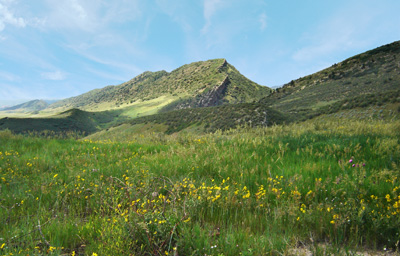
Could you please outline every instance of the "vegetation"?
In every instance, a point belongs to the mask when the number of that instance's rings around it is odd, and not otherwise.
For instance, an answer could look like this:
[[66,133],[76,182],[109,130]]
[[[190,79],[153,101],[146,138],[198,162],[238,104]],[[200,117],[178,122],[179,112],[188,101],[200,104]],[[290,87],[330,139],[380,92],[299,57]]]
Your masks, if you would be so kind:
[[268,105],[280,111],[297,115],[306,112],[310,112],[317,111],[321,108],[339,101],[364,95],[364,94],[389,93],[394,90],[399,90],[400,72],[400,68],[398,61],[400,58],[400,41],[398,41],[355,56],[314,74],[292,81],[281,88],[278,88],[273,94],[262,99],[260,102]]
[[78,132],[84,134],[89,134],[108,127],[117,123],[120,123],[127,118],[119,115],[118,111],[88,112],[77,109],[71,109],[53,117],[33,118],[7,118],[0,119],[0,129],[9,129],[16,133],[45,132],[43,133],[52,132],[62,134],[68,132]]
[[230,82],[226,89],[221,96],[219,104],[250,102],[260,99],[272,92],[269,88],[261,86],[251,81],[242,75],[231,65],[227,63],[225,59],[216,59],[213,60],[197,62],[185,65],[169,73],[165,71],[153,72],[145,72],[129,81],[117,86],[108,86],[102,89],[97,89],[78,96],[60,101],[49,106],[46,111],[74,108],[78,108],[84,110],[96,111],[113,108],[126,107],[138,102],[144,102],[167,96],[172,97],[174,102],[184,99],[188,101],[198,101],[209,95],[207,93],[220,85],[228,76]]
[[115,110],[98,112],[88,112],[77,109],[73,109],[52,117],[42,118],[6,118],[0,119],[0,129],[9,129],[16,133],[22,133],[52,131],[59,134],[63,134],[67,131],[77,131],[88,135],[118,125],[125,123],[133,125],[150,123],[157,124],[161,124],[167,127],[164,131],[168,134],[181,131],[188,128],[196,126],[199,127],[198,132],[204,133],[213,132],[220,129],[225,130],[245,125],[250,127],[261,126],[269,126],[276,124],[289,123],[292,119],[286,115],[261,104],[253,103],[246,103],[242,104],[226,105],[216,107],[185,109],[177,110],[164,113],[140,117],[130,120],[130,117],[124,115],[124,111]]
[[49,106],[49,105],[46,101],[42,100],[34,100],[32,101],[31,101],[17,105],[12,107],[9,107],[1,110],[5,111],[16,111],[33,112],[42,110]]
[[[119,86],[110,86],[52,104],[49,108],[38,112],[35,119],[0,118],[0,129],[9,129],[18,133],[35,130],[36,131],[50,130],[61,134],[66,130],[83,132],[90,134],[124,123],[144,127],[151,124],[169,134],[186,130],[195,130],[199,132],[214,132],[219,129],[226,130],[245,124],[251,127],[302,121],[321,115],[337,113],[349,109],[355,110],[375,106],[399,107],[400,100],[398,83],[400,80],[398,60],[400,53],[400,42],[395,42],[353,57],[315,74],[292,81],[272,93],[269,88],[259,86],[243,76],[231,65],[223,59],[218,59],[187,64],[169,73],[164,71],[154,72],[146,72]],[[65,114],[72,107],[80,109],[80,111],[74,110],[73,115]],[[62,110],[62,114],[54,114]]]
[[[76,107],[51,116],[32,118],[4,118],[0,120],[0,255],[297,255],[303,250],[316,254],[355,255],[357,251],[400,252],[400,100],[398,59],[400,42],[395,42],[349,59],[311,76],[293,81],[264,99],[269,91],[246,79],[223,59],[189,64],[170,72],[146,72],[123,85],[104,88],[52,105],[56,109]],[[91,112],[77,108],[97,109]]]
[[163,124],[168,128],[164,131],[168,134],[178,132],[190,127],[197,126],[202,126],[201,132],[214,132],[218,130],[227,130],[239,126],[248,125],[249,127],[262,126],[270,126],[276,124],[281,124],[290,122],[290,118],[280,112],[267,107],[265,105],[253,103],[245,103],[243,104],[226,105],[215,107],[185,109],[167,112],[165,113],[137,118],[129,122],[132,125],[144,123],[148,123]]
[[399,122],[341,120],[320,118],[298,124],[260,128],[231,130],[202,136],[183,134],[170,136],[163,134],[142,134],[123,142],[41,138],[15,135],[8,131],[0,132],[0,220],[0,253],[4,255],[18,254],[75,255],[222,255],[296,255],[300,245],[316,253],[326,250],[326,254],[369,249],[381,251],[399,250],[400,210],[400,166]]
[[329,114],[339,112],[340,110],[351,109],[361,108],[365,108],[369,106],[383,106],[383,105],[400,103],[400,90],[394,90],[392,91],[383,92],[372,94],[365,94],[357,96],[358,97],[349,98],[339,101],[327,106],[321,107],[317,113],[320,114]]

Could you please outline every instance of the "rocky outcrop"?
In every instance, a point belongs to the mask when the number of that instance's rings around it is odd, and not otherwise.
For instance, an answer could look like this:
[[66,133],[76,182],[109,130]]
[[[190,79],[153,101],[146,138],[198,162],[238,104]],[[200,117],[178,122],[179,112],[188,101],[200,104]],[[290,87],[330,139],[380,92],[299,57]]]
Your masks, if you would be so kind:
[[228,76],[226,76],[226,77],[222,82],[221,84],[215,87],[209,91],[202,95],[201,99],[199,101],[196,105],[198,106],[196,107],[205,107],[221,105],[227,87],[230,82]]
[[227,63],[226,59],[223,60],[225,61],[221,64],[222,65],[217,68],[218,72],[222,72],[224,68],[228,65],[228,61]]
[[211,89],[199,95],[198,95],[194,98],[182,101],[172,108],[175,109],[182,109],[191,108],[206,107],[222,105],[226,91],[227,87],[231,83],[227,75],[224,80],[218,85]]

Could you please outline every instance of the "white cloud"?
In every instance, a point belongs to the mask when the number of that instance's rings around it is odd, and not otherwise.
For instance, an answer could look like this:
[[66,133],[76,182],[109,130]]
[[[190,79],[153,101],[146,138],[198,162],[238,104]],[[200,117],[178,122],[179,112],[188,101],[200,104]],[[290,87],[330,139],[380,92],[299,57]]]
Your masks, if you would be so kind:
[[6,26],[7,25],[11,25],[13,26],[22,28],[26,26],[26,23],[24,19],[20,17],[16,17],[14,14],[13,10],[9,8],[12,2],[13,1],[5,0],[0,0],[0,32],[4,30]]
[[267,15],[264,13],[262,13],[259,17],[260,28],[262,31],[266,29],[267,25]]
[[49,10],[44,19],[46,20],[46,26],[51,28],[72,29],[77,29],[86,31],[90,31],[94,29],[97,25],[92,15],[96,8],[96,6],[86,9],[83,4],[85,2],[79,2],[76,0],[65,0],[57,1],[47,0],[47,6]]
[[180,25],[182,29],[186,32],[190,32],[192,29],[192,25],[190,21],[195,17],[192,16],[196,14],[192,12],[193,7],[191,5],[194,3],[189,3],[189,5],[187,0],[180,0],[176,1],[164,0],[156,0],[157,5],[160,9],[161,11],[165,13],[175,22]]
[[[78,54],[85,58],[98,64],[115,68],[122,70],[126,72],[139,73],[143,72],[143,70],[132,64],[128,64],[123,61],[116,60],[109,55],[111,54],[102,54],[97,51],[92,51],[89,49],[96,46],[94,45],[82,44],[77,46],[73,45],[65,45],[69,48],[74,51]],[[124,49],[126,54],[139,56],[140,54],[135,51],[135,49],[129,49],[129,45],[125,45],[125,43],[123,39],[118,40],[120,46]]]
[[61,71],[57,70],[58,71],[50,72],[43,72],[41,73],[41,77],[47,80],[53,80],[58,81],[65,80],[67,75],[67,74]]
[[69,29],[94,33],[101,31],[111,25],[109,24],[124,22],[128,20],[134,20],[141,16],[141,12],[139,6],[139,1],[135,0],[106,1],[90,0],[60,0],[56,1],[50,0],[46,0],[46,6],[49,11],[44,14],[47,27],[55,29]]
[[202,29],[202,33],[207,33],[212,24],[212,18],[214,15],[218,10],[219,9],[224,6],[223,1],[221,0],[204,0],[203,5],[203,15],[205,20],[205,24],[203,28]]
[[0,99],[4,100],[21,99],[28,99],[32,97],[30,96],[25,90],[18,88],[15,86],[7,84],[1,84],[0,82]]
[[375,42],[379,41],[380,37],[379,32],[384,28],[391,27],[391,23],[396,24],[396,21],[391,22],[385,17],[384,13],[388,11],[386,6],[378,2],[368,5],[357,5],[349,4],[317,26],[308,31],[303,36],[299,43],[305,45],[297,51],[292,56],[295,61],[304,62],[311,61],[322,58],[334,58],[341,53],[350,51],[370,48]]
[[0,79],[12,82],[15,81],[17,81],[21,79],[19,76],[12,74],[8,72],[2,71],[0,71]]

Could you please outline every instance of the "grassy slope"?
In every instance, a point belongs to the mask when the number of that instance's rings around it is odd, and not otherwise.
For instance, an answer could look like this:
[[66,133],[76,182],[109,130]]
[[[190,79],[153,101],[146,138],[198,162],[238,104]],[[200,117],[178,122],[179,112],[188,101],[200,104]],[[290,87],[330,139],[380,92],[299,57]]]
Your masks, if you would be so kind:
[[[400,97],[400,90],[398,84],[400,80],[400,73],[397,59],[400,59],[400,42],[396,42],[353,57],[322,71],[292,82],[279,89],[274,93],[264,98],[257,104],[245,104],[234,106],[227,106],[223,108],[216,108],[192,110],[180,110],[160,115],[145,117],[133,120],[131,124],[163,124],[168,133],[195,128],[194,132],[214,131],[218,129],[226,129],[233,128],[237,125],[251,122],[253,126],[258,125],[263,125],[262,111],[253,111],[260,108],[265,109],[269,106],[281,111],[280,118],[276,118],[276,123],[287,122],[306,119],[321,115],[334,113],[353,108],[357,112],[363,112],[365,108],[377,106],[385,106],[385,109],[393,108],[393,113],[399,113]],[[232,69],[228,64],[226,70]],[[234,80],[233,74],[230,79]]]
[[117,86],[109,86],[102,89],[97,89],[73,98],[66,99],[53,104],[46,111],[59,111],[71,108],[77,108],[90,111],[100,111],[125,107],[129,106],[139,108],[149,103],[147,101],[158,102],[158,104],[153,104],[153,108],[151,112],[155,112],[165,106],[167,102],[158,99],[168,98],[168,104],[174,101],[191,100],[203,97],[203,94],[211,90],[220,84],[227,76],[231,78],[231,83],[225,93],[226,94],[222,103],[227,103],[250,102],[257,100],[270,93],[270,89],[259,85],[249,80],[243,76],[232,66],[223,59],[214,59],[216,60],[203,61],[187,64],[168,73],[164,71],[154,72],[146,72],[138,76],[127,82]]
[[[272,118],[267,117],[269,124],[303,120],[320,115],[333,113],[346,109],[353,109],[384,105],[397,107],[400,102],[398,81],[400,81],[398,61],[400,50],[400,42],[396,42],[353,57],[315,74],[293,81],[269,96],[262,99],[257,103],[237,104],[214,108],[168,111],[184,106],[196,107],[200,98],[210,92],[213,85],[220,84],[228,75],[230,84],[223,92],[224,99],[219,103],[248,102],[261,97],[270,89],[261,87],[245,78],[232,66],[222,59],[187,64],[169,73],[163,72],[146,72],[126,83],[115,87],[111,86],[101,90],[96,90],[66,101],[68,106],[80,106],[95,110],[97,114],[86,112],[80,115],[94,116],[86,126],[74,118],[63,120],[52,117],[23,120],[15,119],[1,120],[0,127],[11,129],[18,132],[35,129],[42,130],[46,128],[55,131],[62,131],[66,129],[83,131],[89,133],[118,124],[130,118],[138,118],[129,123],[134,125],[151,123],[155,127],[162,125],[167,133],[181,131],[212,132],[218,129],[230,129],[242,124],[265,125],[265,113],[267,109],[272,113]],[[147,101],[133,99],[126,102],[133,95],[138,95]],[[105,116],[114,118],[105,118],[109,123],[95,121]],[[58,102],[53,107],[61,106],[66,103]],[[109,111],[99,111],[111,108],[115,110]],[[162,111],[162,114],[152,115]],[[47,114],[42,111],[41,115]]]
[[131,124],[149,123],[164,124],[169,128],[165,132],[171,133],[180,131],[191,126],[204,126],[204,131],[213,132],[219,129],[224,130],[237,127],[241,125],[258,126],[269,126],[275,124],[281,124],[285,122],[289,122],[289,118],[283,114],[279,112],[260,104],[256,104],[244,103],[245,104],[226,105],[215,107],[200,108],[179,110],[135,119],[129,122]]
[[400,41],[398,41],[355,56],[324,70],[316,73],[293,81],[276,90],[273,94],[262,99],[261,102],[276,108],[281,111],[292,113],[298,116],[305,116],[319,111],[321,107],[327,106],[339,101],[360,96],[366,94],[387,93],[394,90],[399,90],[400,72],[399,59],[400,61]]
[[[162,133],[138,135],[130,141],[125,137],[123,142],[62,140],[31,138],[12,135],[8,132],[0,132],[0,217],[3,221],[0,227],[0,254],[59,254],[103,255],[173,255],[175,250],[181,255],[297,255],[293,249],[301,244],[308,247],[316,255],[325,253],[338,255],[341,248],[349,253],[356,248],[359,252],[369,248],[377,250],[396,249],[400,226],[400,172],[399,121],[385,122],[376,120],[358,121],[351,119],[319,119],[286,126],[239,130],[200,136],[184,134],[168,136]],[[329,244],[324,249],[319,243]]]
[[24,103],[11,107],[6,108],[2,111],[7,111],[14,112],[12,111],[21,112],[37,112],[48,107],[49,104],[46,102],[42,100],[34,100],[32,101],[31,101]]
[[227,105],[203,108],[187,109],[172,111],[160,114],[142,117],[131,120],[124,124],[123,128],[115,129],[105,132],[100,132],[91,136],[91,138],[100,138],[121,137],[116,133],[121,133],[132,136],[131,133],[142,132],[145,127],[151,131],[158,131],[162,126],[162,131],[168,134],[179,132],[190,132],[200,134],[212,132],[219,130],[227,130],[242,126],[252,127],[261,126],[269,126],[291,122],[290,117],[280,112],[260,104],[242,103],[244,104]]

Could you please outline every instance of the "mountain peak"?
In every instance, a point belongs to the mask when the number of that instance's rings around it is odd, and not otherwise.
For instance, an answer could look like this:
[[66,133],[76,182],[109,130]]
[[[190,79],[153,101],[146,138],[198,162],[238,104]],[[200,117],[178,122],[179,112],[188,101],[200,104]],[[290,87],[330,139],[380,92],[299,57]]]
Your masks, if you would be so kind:
[[52,108],[60,108],[64,110],[68,108],[79,108],[85,110],[98,111],[100,107],[108,106],[108,109],[131,106],[140,102],[157,101],[154,106],[158,104],[158,108],[169,109],[211,106],[217,105],[250,102],[258,100],[262,97],[267,95],[272,91],[268,88],[257,84],[251,81],[238,72],[233,66],[228,63],[225,58],[194,62],[184,65],[174,70],[169,73],[163,70],[155,72],[147,71],[122,84],[115,86],[109,86],[102,89],[97,89],[79,96],[61,101],[49,106]]

